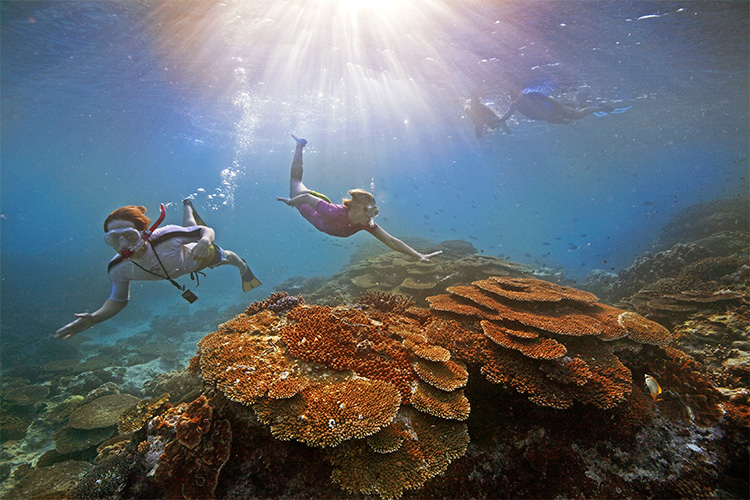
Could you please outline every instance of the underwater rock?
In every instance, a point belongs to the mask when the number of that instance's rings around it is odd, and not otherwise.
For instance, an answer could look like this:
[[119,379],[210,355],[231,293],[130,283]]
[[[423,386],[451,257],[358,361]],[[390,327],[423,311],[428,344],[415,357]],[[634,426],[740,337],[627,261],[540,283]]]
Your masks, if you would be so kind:
[[14,441],[23,439],[26,436],[27,430],[33,421],[33,415],[29,408],[20,407],[7,407],[3,405],[0,409],[0,442],[4,443],[8,441]]

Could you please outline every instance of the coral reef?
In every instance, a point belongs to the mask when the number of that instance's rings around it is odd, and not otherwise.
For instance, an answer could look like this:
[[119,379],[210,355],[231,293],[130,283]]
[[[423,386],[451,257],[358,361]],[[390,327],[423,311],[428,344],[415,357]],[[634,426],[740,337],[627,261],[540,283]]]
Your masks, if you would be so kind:
[[290,310],[300,305],[305,305],[304,299],[299,295],[295,297],[288,294],[287,292],[280,291],[272,293],[269,297],[262,301],[257,301],[248,306],[245,312],[248,315],[252,315],[264,310],[268,310],[276,312],[281,312]]
[[163,453],[159,458],[154,477],[157,483],[162,486],[168,498],[212,498],[218,482],[218,478],[222,468],[229,459],[232,439],[231,427],[227,419],[213,419],[213,408],[209,406],[205,396],[201,396],[189,404],[184,403],[167,411],[164,417],[160,417],[158,421],[150,424],[163,427],[162,432],[174,431],[174,438],[163,449]]
[[492,275],[529,276],[533,270],[499,257],[480,255],[471,243],[460,240],[448,240],[436,245],[424,241],[419,247],[430,248],[434,247],[444,252],[426,262],[418,262],[398,252],[383,253],[377,245],[374,252],[365,252],[366,256],[362,260],[335,274],[326,280],[320,277],[307,280],[298,278],[289,280],[277,286],[277,290],[293,290],[303,293],[307,302],[312,304],[333,305],[344,303],[353,303],[364,295],[382,293],[397,295],[402,294],[410,297],[419,305],[424,306],[426,297],[443,292],[448,286],[483,279]]
[[[350,307],[299,306],[281,317],[266,309],[254,314],[242,314],[227,322],[199,342],[199,354],[191,364],[193,370],[199,370],[205,381],[218,390],[229,400],[252,406],[259,422],[268,426],[273,436],[282,440],[295,440],[314,447],[337,448],[375,435],[398,419],[397,414],[406,407],[447,420],[464,420],[469,417],[470,405],[460,389],[465,383],[468,375],[463,367],[450,359],[447,349],[429,345],[418,322],[407,317],[375,309],[365,311]],[[415,487],[445,469],[436,465],[412,480]],[[444,465],[460,454],[451,448],[439,462]],[[403,304],[402,299],[380,296],[381,301],[390,304]],[[380,485],[361,485],[361,492],[380,490]],[[400,462],[400,454],[388,454],[382,460]],[[334,477],[341,477],[341,469],[337,467]],[[341,461],[341,467],[346,468],[349,462]]]
[[69,416],[69,426],[76,429],[83,429],[87,430],[112,426],[116,425],[120,417],[124,411],[138,403],[139,399],[133,396],[126,394],[114,394],[100,397],[80,407]]
[[357,306],[371,307],[383,312],[392,312],[398,314],[402,314],[416,303],[408,296],[401,294],[391,294],[384,292],[366,292],[357,299]]
[[626,337],[640,343],[664,345],[671,341],[671,333],[662,326],[636,314],[597,303],[593,294],[533,279],[492,277],[467,286],[448,287],[449,294],[434,296],[427,299],[433,309],[442,312],[446,318],[463,324],[436,323],[426,330],[428,340],[452,351],[458,358],[482,365],[481,371],[491,382],[511,386],[537,404],[560,409],[569,408],[576,400],[609,410],[621,403],[631,391],[632,381],[631,373],[603,342]]
[[739,196],[732,198],[721,198],[695,204],[687,207],[679,212],[665,225],[661,234],[654,246],[663,249],[671,247],[676,243],[692,242],[702,239],[708,234],[715,234],[727,231],[746,231],[750,226],[750,200],[746,197]]

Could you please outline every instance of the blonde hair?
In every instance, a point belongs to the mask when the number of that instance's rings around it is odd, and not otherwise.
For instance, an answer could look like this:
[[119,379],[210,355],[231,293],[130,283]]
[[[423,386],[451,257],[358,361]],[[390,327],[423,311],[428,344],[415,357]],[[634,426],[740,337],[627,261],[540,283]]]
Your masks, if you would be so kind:
[[348,210],[350,208],[352,203],[361,203],[366,206],[375,204],[375,200],[373,195],[369,192],[363,189],[353,189],[347,193],[352,197],[349,199],[343,199],[343,203]]
[[142,231],[146,229],[151,221],[144,213],[148,210],[143,206],[128,205],[115,210],[107,217],[104,223],[104,231],[107,232],[107,227],[110,222],[114,220],[122,220],[131,222],[137,230]]

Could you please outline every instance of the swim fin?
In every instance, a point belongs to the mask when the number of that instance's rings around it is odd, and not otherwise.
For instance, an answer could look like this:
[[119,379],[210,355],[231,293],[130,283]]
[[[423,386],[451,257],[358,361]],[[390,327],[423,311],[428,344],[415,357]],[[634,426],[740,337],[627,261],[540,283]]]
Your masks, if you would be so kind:
[[[248,270],[242,274],[242,286],[243,292],[247,292],[263,284],[256,278],[251,270],[248,265]],[[243,258],[243,262],[247,265],[247,264]]]
[[196,225],[208,227],[206,223],[204,222],[195,209],[190,199],[184,199],[183,204],[189,206],[192,212],[194,220],[196,221]]
[[618,108],[612,109],[612,110],[608,112],[600,111],[594,112],[593,115],[597,117],[601,117],[606,116],[610,114],[620,114],[625,112],[631,108],[633,106],[627,106],[629,107]]

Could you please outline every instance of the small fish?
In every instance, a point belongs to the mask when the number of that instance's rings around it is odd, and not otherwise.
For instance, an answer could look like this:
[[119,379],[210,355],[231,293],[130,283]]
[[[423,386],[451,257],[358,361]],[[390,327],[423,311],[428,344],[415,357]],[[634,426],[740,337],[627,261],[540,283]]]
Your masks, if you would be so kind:
[[654,401],[660,400],[659,396],[662,392],[662,389],[656,379],[648,374],[644,374],[645,384],[648,389],[651,396]]

